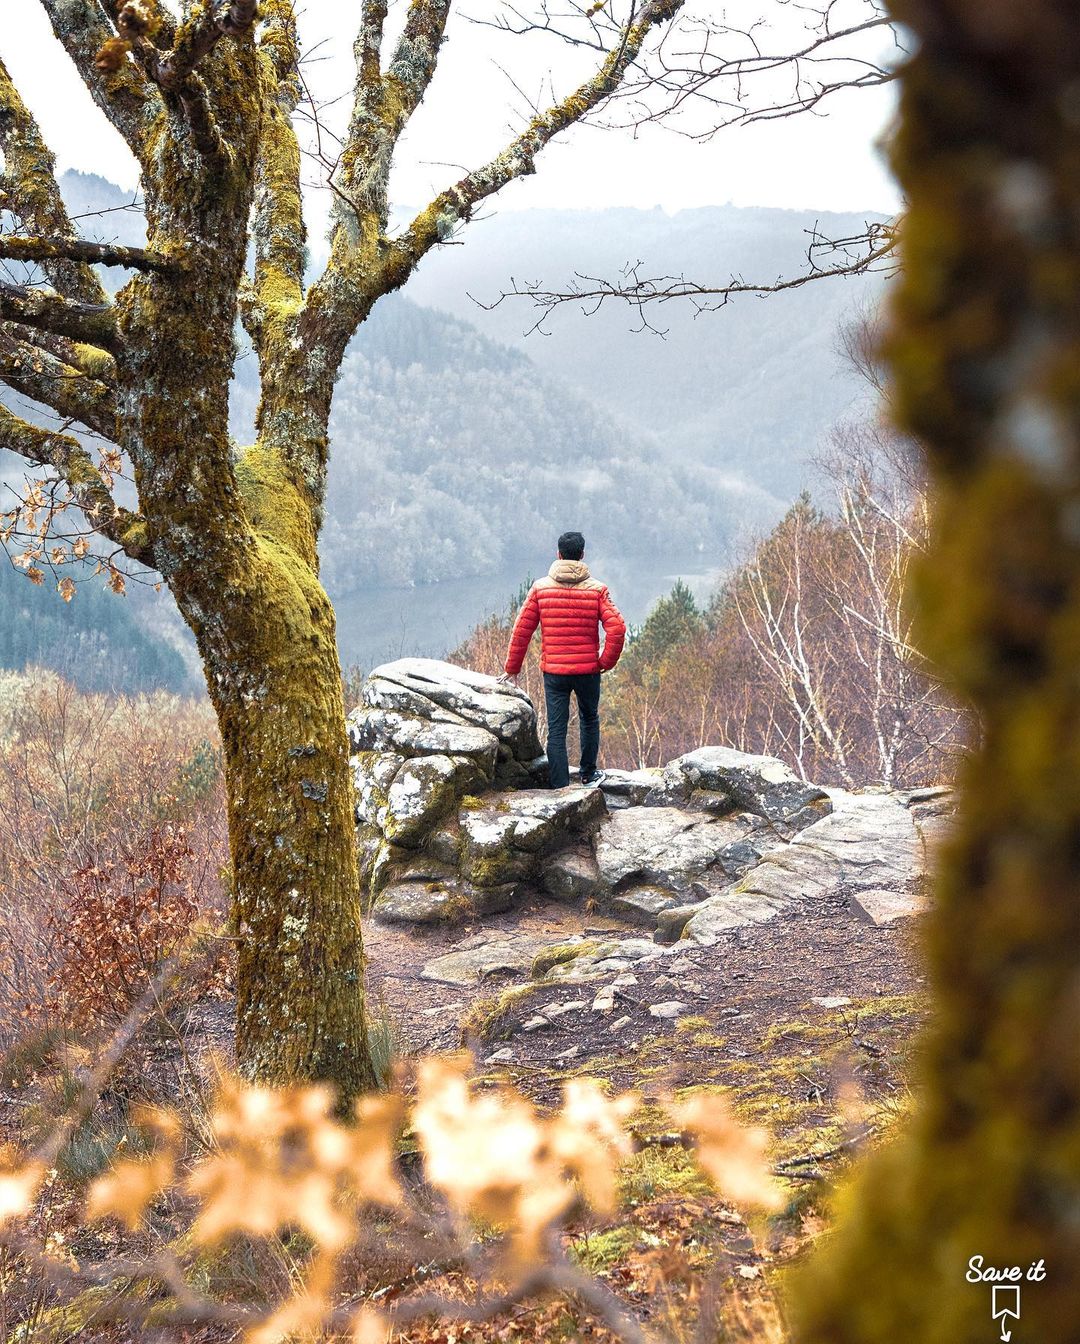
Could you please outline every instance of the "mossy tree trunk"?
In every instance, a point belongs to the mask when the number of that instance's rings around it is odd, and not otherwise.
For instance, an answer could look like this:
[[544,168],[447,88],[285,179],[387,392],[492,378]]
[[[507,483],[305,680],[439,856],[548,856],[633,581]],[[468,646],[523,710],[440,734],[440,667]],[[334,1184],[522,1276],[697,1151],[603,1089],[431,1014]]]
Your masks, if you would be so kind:
[[[223,739],[239,950],[237,1045],[241,1068],[262,1081],[328,1080],[347,1098],[373,1084],[363,1013],[362,953],[352,793],[333,611],[319,580],[317,541],[324,510],[333,383],[349,340],[380,297],[404,285],[425,254],[470,220],[478,204],[535,167],[537,153],[614,91],[654,30],[673,17],[683,0],[640,0],[587,80],[535,119],[501,153],[439,194],[398,236],[389,237],[387,184],[398,141],[435,74],[451,0],[410,0],[398,42],[384,59],[385,0],[365,0],[354,48],[357,72],[351,119],[334,181],[338,211],[325,272],[308,284],[299,148],[292,121],[300,96],[299,53],[291,0],[226,0],[192,4],[179,20],[158,0],[99,5],[96,0],[41,0],[55,33],[93,97],[139,161],[146,209],[147,247],[107,247],[76,238],[36,121],[0,62],[0,204],[18,220],[18,236],[0,236],[0,257],[37,264],[52,288],[26,288],[0,281],[0,379],[66,422],[63,429],[0,408],[0,444],[21,454],[55,495],[53,506],[34,502],[29,517],[51,520],[53,545],[69,505],[111,546],[102,562],[119,588],[123,557],[160,571],[197,640]],[[258,356],[262,391],[253,446],[236,448],[228,432],[228,393],[238,316]],[[111,474],[124,455],[134,471],[139,510],[120,508],[110,492]],[[125,266],[136,273],[111,303],[92,264]],[[112,445],[101,458],[66,428],[84,425]],[[27,541],[28,572],[40,582],[44,532]]]
[[1020,1321],[1007,1321],[1017,1341],[1072,1342],[1080,1321],[1080,276],[1080,11],[1073,0],[987,5],[984,0],[891,0],[892,15],[913,30],[917,50],[902,75],[901,120],[892,158],[910,204],[902,233],[904,274],[894,297],[889,351],[901,424],[927,446],[938,497],[935,540],[916,583],[923,645],[981,710],[985,742],[963,777],[962,826],[945,859],[926,943],[935,996],[934,1026],[924,1041],[917,1116],[905,1136],[868,1162],[844,1198],[840,1229],[808,1268],[797,1295],[798,1338],[808,1344],[953,1343],[997,1338],[989,1285],[966,1279],[971,1256],[998,1268],[1045,1262],[1045,1280],[1022,1282]]

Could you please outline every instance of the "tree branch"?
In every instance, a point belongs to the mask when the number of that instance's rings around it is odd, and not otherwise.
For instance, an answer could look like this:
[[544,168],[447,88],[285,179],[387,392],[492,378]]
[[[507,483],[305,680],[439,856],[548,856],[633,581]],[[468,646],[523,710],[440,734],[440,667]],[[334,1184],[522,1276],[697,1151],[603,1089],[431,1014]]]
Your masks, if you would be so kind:
[[111,305],[90,304],[68,299],[52,291],[0,282],[0,317],[96,346],[114,353],[119,350],[121,344],[115,321],[115,314]]
[[50,353],[17,336],[6,326],[0,324],[0,380],[15,390],[49,407],[67,420],[76,420],[111,441],[116,439],[116,410],[114,394],[111,389]]
[[111,389],[116,387],[116,365],[113,356],[99,347],[73,341],[66,337],[9,322],[6,328],[9,335],[35,348],[50,354],[63,364]]
[[0,404],[0,445],[36,464],[54,470],[70,489],[73,500],[86,516],[92,527],[120,547],[129,557],[150,568],[156,567],[146,521],[142,516],[117,505],[89,455],[73,436],[52,432],[31,424]]
[[239,37],[250,31],[256,18],[258,0],[234,0],[221,11],[214,3],[207,3],[194,18],[187,21],[178,29],[173,49],[158,61],[152,77],[164,91],[180,94],[199,63],[224,36]]
[[452,0],[412,0],[402,35],[385,77],[385,83],[389,86],[393,109],[391,132],[394,143],[422,100],[434,76]]
[[[4,172],[0,180],[0,208],[9,211],[26,227],[40,233],[67,239],[74,233],[55,175],[55,160],[45,143],[35,120],[20,96],[5,65],[0,59],[0,147],[4,160]],[[61,254],[41,259],[42,269],[56,289],[70,298],[92,303],[106,303],[106,294],[98,278],[84,261]]]
[[[706,141],[726,127],[815,112],[824,101],[845,90],[883,86],[897,78],[895,62],[904,52],[900,29],[880,0],[860,0],[844,27],[833,27],[833,0],[806,0],[792,8],[799,11],[803,30],[792,39],[770,43],[770,24],[762,17],[743,29],[724,17],[689,21],[673,31],[639,79],[620,88],[619,99],[630,104],[631,114],[619,125],[636,126],[655,120],[677,128],[684,117],[706,114],[682,133]],[[880,56],[879,41],[891,37],[890,60]],[[790,80],[787,93],[777,93],[776,79],[783,74]],[[762,99],[751,95],[757,78],[766,92]],[[681,49],[672,50],[679,38]]]
[[[690,280],[683,276],[642,276],[640,262],[625,268],[617,280],[579,274],[563,289],[546,289],[540,284],[516,284],[489,304],[475,300],[481,308],[491,310],[510,298],[528,298],[543,310],[533,329],[540,328],[548,312],[569,303],[580,303],[589,317],[610,301],[620,301],[637,310],[642,329],[657,330],[644,311],[647,307],[677,300],[690,300],[698,313],[716,311],[735,297],[746,294],[761,296],[797,289],[817,280],[857,276],[876,270],[887,270],[896,248],[897,237],[893,224],[869,225],[866,234],[858,239],[814,241],[808,251],[808,269],[794,275],[754,283],[735,278],[721,285]],[[817,264],[814,251],[825,247],[845,253],[844,259],[826,267]],[[857,243],[865,250],[854,250]]]
[[96,103],[123,137],[134,154],[141,159],[151,125],[163,108],[160,95],[127,59],[118,62],[115,69],[102,69],[98,62],[99,53],[106,44],[117,39],[115,33],[96,4],[89,0],[39,0],[48,16],[55,35],[62,44]]
[[260,76],[268,86],[264,100],[264,118],[259,143],[253,210],[253,237],[255,248],[255,281],[242,297],[241,312],[247,331],[259,348],[265,335],[266,324],[291,317],[302,303],[306,233],[300,182],[300,152],[292,120],[301,92],[298,64],[299,54],[295,17],[291,0],[265,0],[260,48]]
[[535,157],[558,134],[583,119],[613,93],[636,58],[651,31],[672,19],[682,6],[683,0],[646,0],[638,6],[594,76],[542,114],[498,156],[437,196],[413,221],[404,234],[387,248],[381,275],[381,293],[401,286],[431,246],[446,240],[457,225],[470,219],[476,205],[515,179],[533,173]]
[[63,260],[122,267],[146,271],[166,271],[176,269],[177,263],[162,255],[142,248],[95,242],[76,238],[8,235],[0,234],[0,259],[41,264]]
[[353,48],[358,83],[374,91],[381,80],[381,52],[388,0],[364,0],[360,27]]
[[406,124],[420,103],[433,78],[452,0],[411,0],[403,32],[386,74],[381,74],[380,57],[386,8],[385,0],[371,0],[364,8],[362,22],[354,47],[356,73],[353,105],[343,148],[331,183],[344,210],[354,217],[338,222],[333,234],[331,256],[341,266],[344,255],[358,248],[370,256],[379,236],[385,230],[388,217],[387,187],[394,149]]

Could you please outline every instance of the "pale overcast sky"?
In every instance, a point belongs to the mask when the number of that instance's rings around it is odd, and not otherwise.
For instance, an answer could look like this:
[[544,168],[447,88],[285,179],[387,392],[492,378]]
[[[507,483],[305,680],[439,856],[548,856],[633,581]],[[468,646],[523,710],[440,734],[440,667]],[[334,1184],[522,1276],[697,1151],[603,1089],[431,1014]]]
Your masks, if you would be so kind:
[[[535,177],[513,185],[498,197],[498,210],[544,207],[660,206],[667,210],[728,203],[809,209],[895,212],[899,198],[876,145],[892,114],[892,92],[878,89],[845,94],[826,104],[829,115],[788,119],[725,130],[708,143],[696,142],[659,127],[646,126],[635,139],[628,133],[580,127],[542,152]],[[452,20],[438,75],[404,140],[392,183],[393,202],[400,207],[422,204],[433,192],[496,152],[527,116],[526,99],[513,90],[508,74],[527,97],[538,96],[551,77],[559,94],[574,86],[596,57],[570,51],[544,33],[510,38],[459,16]],[[59,167],[98,173],[129,189],[137,185],[135,162],[93,104],[52,33],[38,0],[3,0],[0,52],[58,158]],[[308,0],[299,8],[304,45],[314,53],[304,69],[316,98],[329,99],[348,93],[352,68],[351,45],[359,4],[337,0]],[[736,0],[724,10],[731,22],[748,23],[757,15],[769,15],[779,42],[793,12],[771,0]],[[327,197],[325,191],[311,194],[312,232],[317,232]],[[467,14],[495,14],[503,7],[479,0],[461,0]],[[887,29],[869,36],[867,54],[876,57],[889,48]],[[348,109],[345,98],[326,116],[340,125]],[[720,12],[706,0],[691,0],[698,13]],[[865,11],[865,0],[845,0],[852,12]],[[314,183],[319,172],[312,161],[305,170]],[[397,0],[390,12],[400,18],[405,6]]]

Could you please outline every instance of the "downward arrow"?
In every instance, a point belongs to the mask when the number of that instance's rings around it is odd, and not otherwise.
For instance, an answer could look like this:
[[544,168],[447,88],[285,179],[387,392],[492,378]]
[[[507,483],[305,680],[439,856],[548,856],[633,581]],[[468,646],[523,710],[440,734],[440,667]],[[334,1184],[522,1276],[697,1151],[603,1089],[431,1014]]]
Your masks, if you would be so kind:
[[1011,1339],[1011,1331],[1004,1328],[1003,1324],[1000,1340],[1007,1344]]

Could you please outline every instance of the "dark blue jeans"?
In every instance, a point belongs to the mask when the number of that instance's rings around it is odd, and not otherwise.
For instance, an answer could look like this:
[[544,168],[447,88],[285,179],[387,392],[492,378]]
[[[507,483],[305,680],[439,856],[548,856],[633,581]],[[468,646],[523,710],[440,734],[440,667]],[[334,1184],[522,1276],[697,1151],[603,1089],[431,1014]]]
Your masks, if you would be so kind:
[[600,737],[599,710],[601,674],[543,674],[548,727],[547,748],[550,787],[559,788],[570,784],[566,742],[571,692],[576,695],[580,727],[581,771],[586,776],[596,768]]

